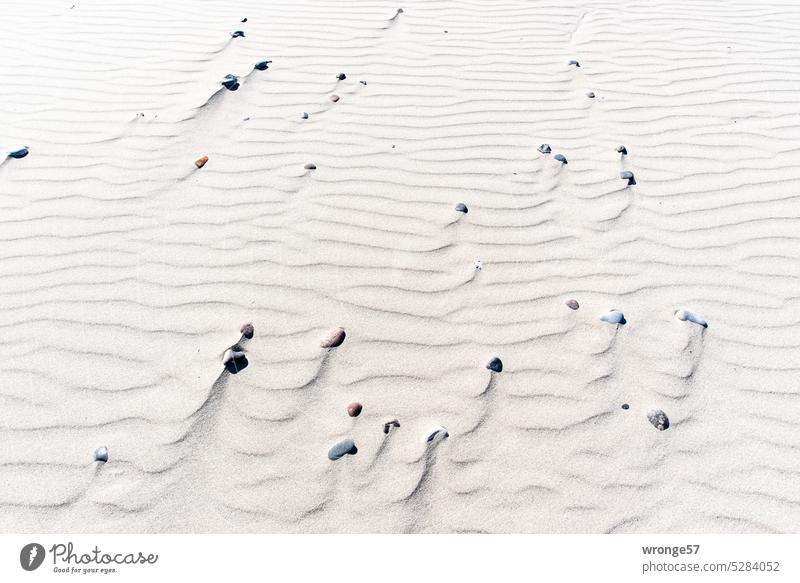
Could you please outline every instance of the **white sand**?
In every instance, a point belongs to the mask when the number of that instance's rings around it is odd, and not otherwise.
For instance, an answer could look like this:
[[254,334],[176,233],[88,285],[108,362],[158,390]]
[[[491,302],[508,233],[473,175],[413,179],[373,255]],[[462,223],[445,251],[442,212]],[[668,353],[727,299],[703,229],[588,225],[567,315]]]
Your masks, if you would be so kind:
[[[0,531],[477,532],[800,532],[800,334],[800,196],[800,9],[795,2],[513,2],[433,0],[284,2],[53,0],[15,3],[0,18],[0,148],[31,147],[29,157],[0,164],[0,330]],[[238,327],[249,320],[256,326],[245,371],[221,375],[220,354],[239,339]],[[326,355],[319,338],[335,325],[347,329],[345,344]],[[359,452],[331,463],[327,449],[350,436]],[[653,407],[666,411],[672,426],[660,433],[646,419]],[[597,319],[611,307],[624,311],[628,324],[618,328]],[[441,424],[451,437],[426,449],[423,434]],[[673,317],[680,308],[709,320],[709,329]],[[242,77],[239,91],[222,90],[218,81],[228,72]],[[108,445],[111,460],[96,469],[91,456],[98,445]],[[502,357],[505,370],[492,380],[485,363]],[[345,406],[356,399],[365,406],[359,419],[348,418]],[[269,70],[243,77],[264,58],[273,60]],[[620,170],[633,170],[638,184],[627,189]],[[384,437],[383,422],[397,418],[402,426]],[[211,159],[201,171],[192,163],[203,154]],[[535,150],[544,141],[554,148],[549,157]],[[467,216],[452,210],[459,201],[470,206]],[[571,297],[581,302],[576,312],[563,305]]]

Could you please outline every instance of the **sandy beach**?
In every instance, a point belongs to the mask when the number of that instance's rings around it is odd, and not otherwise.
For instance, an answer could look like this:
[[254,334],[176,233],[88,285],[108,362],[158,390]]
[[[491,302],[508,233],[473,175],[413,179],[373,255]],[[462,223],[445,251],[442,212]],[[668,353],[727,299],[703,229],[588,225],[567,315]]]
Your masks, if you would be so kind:
[[[800,146],[800,6],[794,1],[665,2],[436,0],[339,2],[50,0],[13,4],[0,20],[0,241],[0,532],[755,533],[800,533]],[[108,461],[94,461],[97,447],[107,447]]]

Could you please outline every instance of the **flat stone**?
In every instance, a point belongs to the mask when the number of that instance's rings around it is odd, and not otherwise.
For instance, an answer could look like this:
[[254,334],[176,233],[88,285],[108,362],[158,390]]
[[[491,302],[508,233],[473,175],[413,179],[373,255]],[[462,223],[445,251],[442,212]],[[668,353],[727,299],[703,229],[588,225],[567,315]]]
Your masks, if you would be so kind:
[[498,358],[494,357],[487,363],[486,368],[494,372],[500,373],[503,369],[503,365],[502,361]]
[[678,320],[684,321],[688,321],[699,325],[704,328],[708,328],[708,322],[704,319],[698,315],[685,309],[677,310],[675,314]]
[[662,410],[658,409],[653,409],[647,413],[647,417],[651,424],[657,429],[663,431],[669,428],[670,424],[667,416]]
[[332,330],[321,340],[320,345],[323,348],[331,348],[340,346],[344,341],[346,336],[346,332],[343,328],[339,327]]
[[449,437],[449,433],[446,428],[441,426],[437,426],[430,429],[424,435],[424,442],[429,443],[433,441],[437,436],[441,436],[443,440]]
[[243,31],[239,30],[238,30],[231,33],[231,37],[234,38],[245,37],[245,33]]
[[8,157],[16,159],[21,159],[25,157],[29,154],[29,149],[26,147],[25,147],[12,151],[8,153]]
[[307,170],[314,170],[317,168],[315,164],[313,163],[308,163],[304,165],[304,168]]
[[573,66],[580,67],[579,61],[575,60],[570,60],[568,63],[568,65]]
[[570,309],[575,310],[579,309],[579,303],[574,299],[570,299],[565,302],[565,303]]
[[626,324],[626,320],[622,311],[612,309],[608,312],[599,316],[599,320],[607,322],[611,324]]
[[328,453],[328,458],[332,461],[337,460],[348,454],[353,454],[357,451],[353,440],[348,438],[338,443],[331,448]]

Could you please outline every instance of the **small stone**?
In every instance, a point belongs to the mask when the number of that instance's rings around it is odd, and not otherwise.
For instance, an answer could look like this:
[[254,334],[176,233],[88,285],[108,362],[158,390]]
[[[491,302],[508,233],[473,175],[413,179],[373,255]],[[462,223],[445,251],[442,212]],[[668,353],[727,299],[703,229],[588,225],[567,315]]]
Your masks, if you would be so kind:
[[338,443],[331,448],[328,453],[328,458],[332,461],[337,460],[348,454],[353,455],[357,452],[354,441],[348,438]]
[[345,330],[340,327],[334,329],[330,331],[328,335],[321,340],[320,345],[323,348],[331,348],[340,346],[344,342],[346,335]]
[[347,407],[347,412],[350,417],[358,417],[362,411],[362,405],[357,402],[352,402]]
[[257,70],[263,71],[269,69],[269,64],[273,62],[270,60],[267,60],[256,63],[253,67]]
[[682,309],[675,312],[676,319],[683,321],[688,321],[699,325],[704,328],[708,328],[708,322],[698,315],[684,309]]
[[303,112],[302,116],[302,119],[307,119],[309,118],[309,114],[307,112]]
[[95,461],[104,462],[102,463],[108,462],[109,456],[108,448],[106,446],[102,446],[97,448],[94,452],[94,457]]
[[616,151],[621,154],[623,155],[627,155],[627,152],[628,154],[626,147],[623,145],[621,145],[617,147]]
[[544,154],[550,154],[552,150],[551,149],[550,145],[546,143],[544,143],[539,146],[538,151],[539,151]]
[[629,404],[625,403],[626,404],[622,404],[621,408],[624,410],[628,410],[629,408]]
[[17,150],[9,152],[8,157],[16,159],[21,159],[25,157],[30,153],[28,147],[24,147]]
[[203,167],[208,161],[209,160],[208,156],[203,156],[197,160],[196,159],[195,164],[198,169]]
[[241,23],[245,23],[249,20],[246,17],[242,19],[241,22]]
[[636,185],[636,180],[635,182],[634,174],[630,171],[624,171],[620,172],[620,178],[628,181],[628,185]]
[[562,163],[562,164],[566,164],[568,163],[566,157],[562,154],[556,154],[554,157],[554,159]]
[[240,327],[240,331],[246,339],[252,339],[254,335],[254,327],[252,323],[245,323]]
[[427,431],[424,435],[423,440],[425,443],[429,443],[433,441],[437,436],[441,436],[443,440],[449,437],[449,433],[446,428],[441,426],[437,426]]
[[346,79],[346,75],[344,73],[340,73],[336,76],[337,80],[341,81]]
[[383,432],[386,434],[388,434],[392,428],[399,428],[400,426],[399,422],[397,419],[384,423],[384,427]]
[[589,98],[595,98],[595,93],[591,91],[590,91],[586,93],[586,96]]
[[494,372],[500,373],[503,369],[503,363],[498,357],[494,357],[487,363],[486,368]]
[[580,67],[579,61],[575,60],[570,60],[568,63],[569,67],[570,66]]
[[359,82],[359,83],[365,86],[367,85],[367,82],[362,80],[360,81]]
[[565,302],[565,303],[570,309],[575,310],[579,309],[579,303],[574,299],[570,299]]
[[329,97],[330,101],[334,102],[335,103],[339,101],[340,97],[337,95],[334,94]]
[[482,261],[480,260],[475,260],[474,264],[473,264],[475,269],[478,270],[482,270]]
[[467,206],[463,203],[457,203],[455,207],[455,210],[462,213],[467,214],[468,210]]
[[228,349],[223,353],[222,360],[222,364],[227,366],[228,364],[245,357],[245,352],[238,345],[234,345],[234,346]]
[[223,79],[221,83],[225,88],[231,91],[236,91],[240,85],[237,77],[231,74],[227,74]]
[[619,324],[623,325],[626,324],[626,320],[622,311],[617,310],[613,309],[608,312],[599,316],[599,320],[614,324]]
[[669,428],[670,424],[667,416],[662,410],[658,409],[653,409],[647,413],[647,417],[650,422],[654,427],[660,431],[663,431]]
[[238,30],[231,33],[231,37],[234,38],[245,37],[245,33],[243,31],[239,30]]
[[304,169],[309,170],[314,170],[317,168],[315,164],[313,163],[308,163],[304,165]]

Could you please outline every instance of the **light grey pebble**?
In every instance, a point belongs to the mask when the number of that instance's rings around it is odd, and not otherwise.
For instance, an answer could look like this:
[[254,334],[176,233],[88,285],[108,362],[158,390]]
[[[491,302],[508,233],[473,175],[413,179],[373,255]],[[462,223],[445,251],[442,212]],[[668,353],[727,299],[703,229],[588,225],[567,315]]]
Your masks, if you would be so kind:
[[636,185],[636,181],[633,172],[629,171],[623,171],[621,172],[620,173],[620,178],[628,181],[628,185]]
[[303,112],[302,116],[302,119],[307,119],[309,118],[309,114],[307,112]]
[[315,164],[313,163],[308,163],[304,165],[304,169],[309,170],[314,170],[317,168]]
[[589,98],[595,98],[595,93],[591,91],[590,91],[586,93],[586,96]]
[[461,212],[465,214],[468,213],[468,209],[466,205],[463,203],[457,203],[455,207],[455,211]]
[[580,67],[580,65],[579,61],[575,60],[570,60],[568,63],[568,65],[572,66],[573,65],[577,67]]
[[662,410],[658,409],[653,409],[647,413],[647,417],[651,424],[657,429],[661,431],[668,429],[670,425],[669,420],[667,416]]
[[565,302],[565,303],[570,309],[575,310],[579,309],[579,303],[574,299],[570,299]]
[[338,460],[344,456],[355,452],[355,444],[353,440],[348,438],[338,443],[331,448],[328,453],[328,458],[332,461]]
[[705,328],[709,327],[708,326],[708,322],[704,319],[698,315],[694,313],[684,309],[679,310],[675,312],[677,319],[683,321],[687,321],[695,323]]
[[563,164],[567,164],[568,162],[566,158],[563,154],[556,154],[554,157],[554,159],[562,163]]
[[544,143],[539,146],[538,151],[539,151],[544,154],[548,154],[552,152],[550,145],[546,143]]
[[626,147],[623,145],[619,145],[621,146],[618,146],[616,151],[621,154],[623,155],[627,155],[627,152],[628,154]]
[[608,312],[599,316],[600,320],[613,324],[626,324],[626,320],[622,311],[617,310],[613,309]]
[[109,458],[109,454],[107,446],[102,446],[97,448],[94,452],[94,457],[95,461],[103,462],[103,463],[107,462]]
[[436,426],[427,431],[424,435],[423,440],[425,443],[429,443],[433,441],[437,436],[441,436],[443,440],[449,437],[449,433],[445,427],[440,426]]

